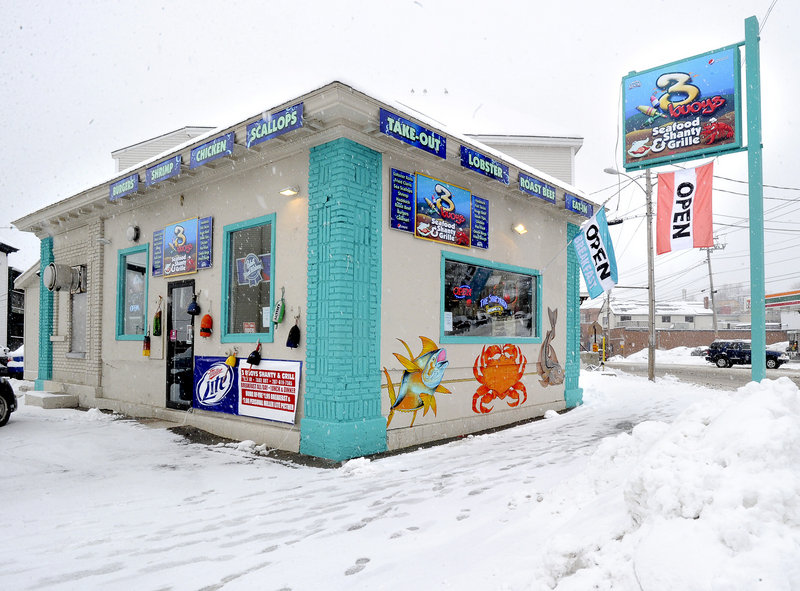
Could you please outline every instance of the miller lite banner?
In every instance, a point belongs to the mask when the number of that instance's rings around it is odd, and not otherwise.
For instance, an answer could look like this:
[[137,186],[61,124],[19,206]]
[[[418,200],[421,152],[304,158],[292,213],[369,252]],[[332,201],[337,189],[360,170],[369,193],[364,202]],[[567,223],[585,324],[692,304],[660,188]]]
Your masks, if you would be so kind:
[[678,250],[708,247],[713,247],[712,195],[713,161],[703,166],[658,175],[657,228],[656,253],[662,254]]
[[615,256],[609,232],[604,208],[601,207],[595,215],[581,225],[579,234],[573,239],[572,244],[576,252],[589,295],[592,299],[611,289],[616,285],[618,276]]

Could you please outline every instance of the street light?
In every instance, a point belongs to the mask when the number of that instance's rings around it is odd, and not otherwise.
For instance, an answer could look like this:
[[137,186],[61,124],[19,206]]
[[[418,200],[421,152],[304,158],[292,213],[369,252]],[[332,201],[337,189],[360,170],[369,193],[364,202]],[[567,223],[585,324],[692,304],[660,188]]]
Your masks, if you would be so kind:
[[648,348],[648,379],[654,382],[655,372],[655,290],[652,227],[652,187],[649,168],[645,170],[645,188],[635,178],[614,168],[604,168],[604,173],[615,175],[622,175],[634,182],[638,187],[644,191],[646,198],[646,215],[648,267],[648,323],[649,327]]

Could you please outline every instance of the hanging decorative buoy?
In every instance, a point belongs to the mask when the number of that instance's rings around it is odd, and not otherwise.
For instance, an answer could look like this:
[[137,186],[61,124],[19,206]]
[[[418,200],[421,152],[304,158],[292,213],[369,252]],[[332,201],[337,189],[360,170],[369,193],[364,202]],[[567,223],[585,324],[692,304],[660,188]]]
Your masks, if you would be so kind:
[[193,294],[192,298],[192,302],[190,302],[187,308],[187,313],[192,316],[196,316],[200,314],[200,307],[197,303],[197,294]]
[[161,306],[162,304],[162,298],[163,297],[159,296],[157,308],[156,312],[153,319],[153,329],[152,333],[154,337],[161,336],[162,314]]
[[300,314],[298,310],[298,313],[295,317],[295,325],[290,329],[287,340],[286,346],[290,348],[297,348],[299,345],[300,337],[299,320]]
[[261,352],[260,354],[261,347],[260,338],[257,343],[256,349],[249,354],[247,361],[251,366],[260,364],[261,360]]
[[280,299],[276,305],[272,320],[275,326],[283,321],[285,312],[285,302],[284,298],[285,288],[281,287],[281,292],[282,294]]
[[210,315],[206,313],[201,320],[200,327],[200,337],[210,337],[212,332],[213,321]]
[[151,341],[150,337],[149,332],[143,337],[143,344],[142,355],[146,357],[150,357]]
[[233,368],[235,368],[237,364],[238,360],[236,356],[239,351],[235,348],[231,351],[226,352],[228,356],[225,362],[225,364]]

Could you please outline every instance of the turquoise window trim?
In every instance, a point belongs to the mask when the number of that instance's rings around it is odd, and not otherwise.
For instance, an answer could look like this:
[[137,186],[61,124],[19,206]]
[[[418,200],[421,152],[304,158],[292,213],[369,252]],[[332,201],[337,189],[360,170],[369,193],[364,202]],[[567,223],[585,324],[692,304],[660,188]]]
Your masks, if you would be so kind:
[[270,311],[274,311],[275,301],[276,282],[275,278],[277,266],[275,253],[276,243],[276,215],[274,213],[227,225],[223,227],[223,264],[221,320],[220,343],[254,343],[258,341],[265,343],[274,342],[274,330],[271,326],[269,332],[243,333],[228,332],[229,311],[229,293],[231,277],[231,271],[230,256],[231,248],[230,244],[231,234],[236,231],[269,224],[271,225],[271,242],[270,249],[271,261]]
[[[117,299],[116,322],[116,340],[125,341],[143,341],[145,335],[149,332],[148,319],[149,277],[148,269],[150,264],[149,251],[149,244],[145,244],[124,249],[118,251]],[[144,327],[144,333],[141,335],[124,334],[124,311],[125,279],[124,266],[125,256],[144,252],[146,257],[145,268]]]
[[[441,251],[440,272],[440,334],[439,341],[443,344],[496,344],[514,343],[527,344],[540,344],[542,340],[541,326],[542,318],[542,275],[538,270],[516,266],[491,260],[481,259],[455,252]],[[477,265],[494,269],[528,275],[536,277],[536,303],[535,316],[536,320],[535,329],[536,334],[532,337],[470,337],[446,335],[444,327],[445,303],[443,288],[445,281],[445,264],[447,260]]]

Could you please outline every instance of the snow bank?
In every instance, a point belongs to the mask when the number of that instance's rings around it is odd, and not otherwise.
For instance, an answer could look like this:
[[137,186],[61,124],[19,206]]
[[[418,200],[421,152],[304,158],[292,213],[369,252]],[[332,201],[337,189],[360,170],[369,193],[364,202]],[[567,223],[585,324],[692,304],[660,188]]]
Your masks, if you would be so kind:
[[[672,425],[648,420],[628,432],[604,440],[592,457],[581,483],[566,483],[560,495],[583,489],[585,498],[573,498],[577,512],[570,527],[554,536],[541,561],[541,575],[551,589],[568,590],[627,588],[701,590],[795,589],[800,579],[800,390],[792,381],[785,377],[750,384],[733,393],[697,403],[684,411]],[[629,472],[621,491],[616,477]]]

